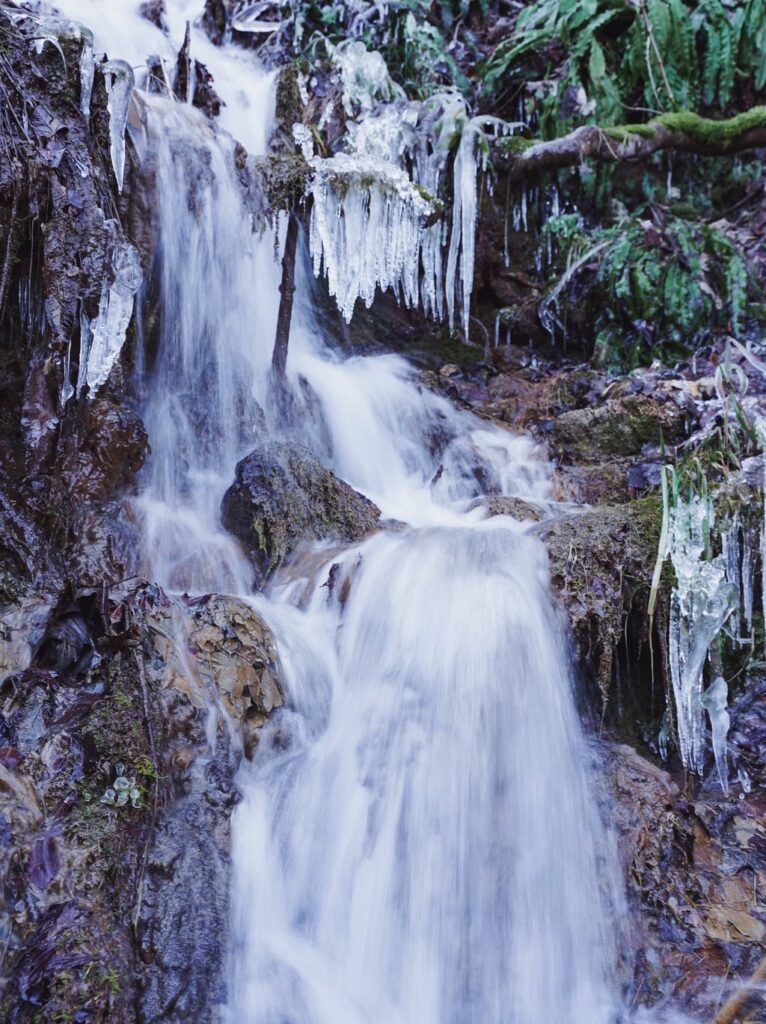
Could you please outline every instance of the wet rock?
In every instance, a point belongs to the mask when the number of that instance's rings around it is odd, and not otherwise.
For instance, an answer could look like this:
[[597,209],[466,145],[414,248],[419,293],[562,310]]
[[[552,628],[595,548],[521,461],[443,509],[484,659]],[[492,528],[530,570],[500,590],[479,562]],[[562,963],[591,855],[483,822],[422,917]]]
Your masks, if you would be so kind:
[[[597,683],[604,703],[610,701],[615,653],[629,618],[637,619],[635,642],[646,638],[646,610],[659,541],[662,513],[659,498],[651,497],[623,505],[598,507],[588,511],[564,515],[540,524],[539,533],[548,550],[552,585],[568,616],[578,664]],[[629,695],[621,694],[621,702],[625,703]]]
[[103,500],[132,478],[144,463],[149,447],[147,434],[140,418],[126,403],[119,403],[101,396],[88,403],[85,420],[76,449],[65,458],[62,469],[64,479],[71,492],[76,492],[78,499]]
[[0,682],[27,669],[44,637],[52,605],[46,597],[30,587],[23,596],[10,603],[0,603]]
[[518,497],[496,496],[475,499],[471,504],[470,509],[481,507],[485,509],[488,516],[497,516],[506,515],[521,521],[540,522],[545,516],[544,511],[538,506]]
[[141,16],[149,21],[164,32],[168,33],[166,5],[164,0],[143,0],[139,9]]
[[195,59],[194,88],[192,104],[203,112],[208,118],[215,118],[219,116],[221,107],[225,105],[215,89],[214,84],[214,78],[205,65]]
[[84,504],[75,508],[72,518],[67,560],[68,574],[79,595],[138,576],[140,568],[140,548],[139,531],[133,508],[127,501],[111,500]]
[[644,445],[659,445],[661,438],[671,445],[687,434],[687,412],[672,401],[661,402],[646,395],[629,395],[623,398],[608,399],[602,404],[563,413],[555,419],[550,435],[551,441],[558,449],[566,450],[574,458],[584,461],[604,461],[605,457],[640,454]]
[[340,540],[349,542],[359,540],[376,525],[380,512],[372,503],[327,469],[306,449],[299,445],[283,442],[266,442],[237,465],[235,483],[227,490],[222,503],[222,519],[224,526],[238,538],[251,557],[260,586],[302,541]]
[[[143,585],[85,599],[56,613],[33,663],[0,690],[0,867],[5,881],[0,912],[6,947],[0,978],[6,1001],[0,1003],[0,1018],[15,1022],[66,1019],[83,1009],[85,1020],[123,1024],[212,1022],[225,993],[224,961],[229,889],[231,811],[238,798],[233,778],[244,752],[254,749],[258,726],[282,700],[274,642],[267,627],[250,606],[233,598],[212,596],[197,600],[171,600],[159,588]],[[123,778],[137,795],[121,806],[107,796]]]
[[616,834],[634,926],[627,942],[636,956],[634,989],[636,1004],[653,1005],[668,1000],[705,1020],[712,1019],[721,1000],[724,978],[745,980],[766,952],[766,836],[762,806],[757,802],[712,794],[692,800],[686,799],[670,775],[625,745],[605,748],[605,778],[609,799],[605,810]]

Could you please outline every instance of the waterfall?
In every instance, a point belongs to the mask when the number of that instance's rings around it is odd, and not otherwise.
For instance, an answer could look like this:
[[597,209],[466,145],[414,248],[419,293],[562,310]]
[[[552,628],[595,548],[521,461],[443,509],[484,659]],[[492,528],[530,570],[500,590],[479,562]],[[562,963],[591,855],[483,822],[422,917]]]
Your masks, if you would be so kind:
[[303,608],[304,580],[277,588],[260,607],[276,628],[286,656],[289,708],[269,725],[253,762],[240,779],[245,798],[235,817],[234,977],[230,1022],[457,1024],[469,1020],[525,1024],[544,1019],[571,1024],[612,1021],[616,1005],[608,964],[615,945],[598,879],[598,820],[590,798],[560,628],[547,592],[545,551],[520,525],[507,521],[383,532],[344,556],[341,569],[351,582],[343,602],[319,573]]
[[[407,361],[394,355],[342,358],[317,335],[308,296],[305,243],[287,371],[296,390],[299,376],[315,401],[296,431],[337,474],[378,503],[384,518],[378,533],[338,554],[321,550],[277,576],[266,594],[250,594],[247,561],[219,523],[218,508],[237,461],[260,435],[280,429],[268,410],[268,372],[280,280],[271,239],[254,237],[233,168],[233,142],[184,105],[150,101],[148,143],[157,174],[159,342],[142,367],[143,413],[153,447],[138,500],[148,572],[170,590],[237,592],[251,601],[276,632],[287,702],[267,723],[254,759],[240,770],[241,804],[234,814],[230,997],[221,1014],[233,1024],[609,1024],[623,1013],[615,964],[620,900],[614,856],[596,810],[559,616],[551,600],[545,549],[527,526],[506,516],[488,520],[475,500],[490,492],[550,501],[549,471],[533,442],[482,421],[422,388]],[[225,85],[241,75],[244,95],[266,97],[269,79],[242,56],[223,49],[213,56]],[[267,135],[269,109],[235,100],[237,116],[226,125],[253,149]],[[86,21],[98,4],[69,0],[61,5]],[[186,13],[186,0],[168,4],[171,21]],[[92,24],[97,41],[112,29],[104,22]],[[134,29],[142,47],[152,25]]]

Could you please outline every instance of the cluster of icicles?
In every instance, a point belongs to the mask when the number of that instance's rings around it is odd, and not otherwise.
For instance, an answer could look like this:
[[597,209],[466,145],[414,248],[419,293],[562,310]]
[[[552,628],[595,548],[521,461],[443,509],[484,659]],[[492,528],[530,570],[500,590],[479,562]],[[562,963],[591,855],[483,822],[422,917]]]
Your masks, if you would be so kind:
[[[706,734],[705,715],[709,718],[713,752],[719,781],[724,792],[729,792],[729,752],[726,744],[730,723],[728,687],[723,675],[720,654],[715,643],[724,631],[734,645],[753,646],[754,592],[757,560],[760,556],[762,574],[766,573],[766,518],[759,513],[752,522],[742,521],[738,512],[722,518],[721,528],[716,528],[716,506],[710,493],[692,493],[687,497],[679,497],[669,510],[667,540],[664,554],[670,557],[676,582],[671,595],[668,652],[675,708],[679,750],[683,764],[702,777],[704,770]],[[750,790],[748,775],[741,766],[736,774],[745,792]],[[704,688],[705,665],[709,664],[711,682]],[[766,587],[762,586],[764,619],[766,619]],[[762,445],[766,438],[766,424],[759,429]],[[721,552],[711,555],[716,538]]]
[[[314,157],[311,135],[304,125],[295,125],[296,138],[315,171],[309,188],[312,199],[310,243],[315,274],[326,273],[330,291],[348,323],[358,298],[370,307],[377,289],[391,289],[408,308],[421,304],[425,314],[454,324],[459,314],[464,335],[469,336],[470,302],[473,284],[479,173],[486,168],[489,135],[511,133],[518,125],[487,116],[469,118],[463,97],[454,90],[439,92],[422,102],[407,100],[388,74],[383,57],[354,39],[334,47],[333,56],[340,78],[343,109],[350,122],[345,140],[346,152],[329,158]],[[457,145],[452,167],[452,218],[441,218],[440,192],[445,188],[450,151]]]
[[[112,275],[111,283],[104,281],[97,316],[91,320],[83,311],[81,315],[81,349],[77,379],[73,382],[70,375],[71,349],[66,353],[62,404],[75,394],[79,397],[86,385],[92,394],[105,383],[124,343],[133,308],[134,298],[143,280],[138,249],[119,239],[116,221],[108,220],[105,224]],[[41,16],[29,11],[6,9],[6,13],[17,21],[32,22],[32,46],[40,54],[46,46],[53,46],[66,66],[66,57],[59,39],[65,35],[78,39],[81,45],[79,66],[80,80],[80,110],[84,117],[89,117],[96,69],[103,75],[106,89],[110,129],[110,154],[118,189],[122,192],[125,161],[125,137],[135,82],[132,66],[126,60],[112,59],[96,64],[93,35],[85,26],[50,13]]]

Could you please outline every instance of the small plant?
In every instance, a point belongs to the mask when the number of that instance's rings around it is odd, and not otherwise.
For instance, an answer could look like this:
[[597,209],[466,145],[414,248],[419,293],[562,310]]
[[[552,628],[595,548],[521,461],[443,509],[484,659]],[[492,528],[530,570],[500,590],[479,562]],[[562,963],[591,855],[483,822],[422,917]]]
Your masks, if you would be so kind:
[[562,243],[569,245],[570,267],[544,304],[558,307],[565,299],[569,282],[577,278],[575,303],[588,303],[596,312],[595,362],[619,371],[657,358],[672,360],[687,356],[717,333],[740,334],[746,320],[760,320],[758,306],[747,303],[755,287],[744,258],[733,241],[724,232],[700,220],[687,220],[659,210],[654,218],[626,217],[610,228],[581,232],[572,216],[557,218],[551,229]]
[[154,764],[149,757],[145,755],[140,755],[135,762],[135,768],[136,774],[148,778],[157,780],[161,777]]
[[119,973],[113,967],[108,967],[101,971],[100,983],[106,985],[111,993],[114,994],[121,992],[121,985]]
[[143,788],[137,784],[135,775],[127,776],[125,766],[119,762],[115,767],[116,777],[112,786],[105,790],[100,802],[109,806],[118,807],[125,807],[129,802],[134,809],[142,808]]

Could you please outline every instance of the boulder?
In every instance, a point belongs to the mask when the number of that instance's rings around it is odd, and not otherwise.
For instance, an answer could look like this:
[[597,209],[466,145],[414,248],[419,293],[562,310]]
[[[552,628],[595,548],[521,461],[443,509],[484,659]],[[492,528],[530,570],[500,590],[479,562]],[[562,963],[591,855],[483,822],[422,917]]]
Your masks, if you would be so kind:
[[224,526],[239,539],[251,558],[256,574],[256,583],[261,586],[301,542],[331,540],[349,543],[360,540],[376,526],[380,513],[374,504],[328,470],[307,448],[288,442],[267,441],[252,452],[237,465],[235,481],[224,495],[221,512]]

